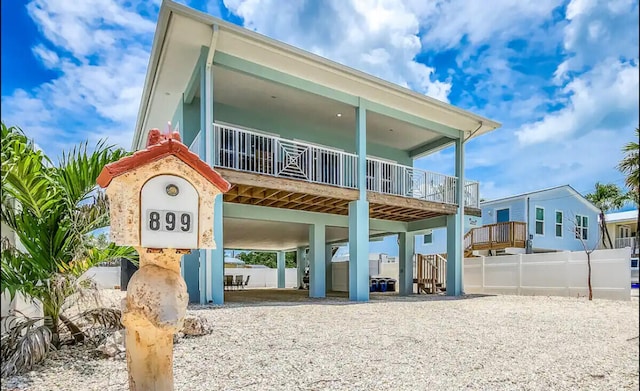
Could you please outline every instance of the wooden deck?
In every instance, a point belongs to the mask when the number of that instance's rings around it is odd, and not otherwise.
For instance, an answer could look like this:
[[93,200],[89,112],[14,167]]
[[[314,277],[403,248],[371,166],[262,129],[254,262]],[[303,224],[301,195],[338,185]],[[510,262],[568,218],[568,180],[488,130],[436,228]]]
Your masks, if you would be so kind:
[[[224,201],[227,202],[332,214],[348,215],[348,203],[359,198],[359,194],[357,190],[285,178],[281,178],[217,167],[216,171],[233,185],[232,189],[224,195]],[[428,201],[412,198],[396,196],[369,191],[367,195],[370,209],[370,218],[407,222],[445,215],[455,214],[457,209],[456,205]],[[465,214],[480,216],[480,209],[466,207]]]
[[487,225],[470,230],[464,237],[464,247],[466,255],[474,250],[500,250],[510,247],[521,248],[525,248],[527,237],[526,223],[518,222],[506,222]]

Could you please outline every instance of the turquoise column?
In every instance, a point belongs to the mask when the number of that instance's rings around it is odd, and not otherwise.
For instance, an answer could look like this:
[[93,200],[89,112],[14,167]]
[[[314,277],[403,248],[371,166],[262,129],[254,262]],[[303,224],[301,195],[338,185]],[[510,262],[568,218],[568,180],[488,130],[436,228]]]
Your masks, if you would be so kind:
[[463,292],[462,282],[463,278],[463,253],[462,249],[463,243],[464,209],[464,148],[461,135],[455,142],[455,174],[457,178],[456,185],[456,199],[458,203],[457,214],[447,216],[447,265],[446,288],[446,294],[450,296],[460,296]]
[[278,251],[277,254],[277,287],[280,288],[285,288],[285,255],[284,251]]
[[223,194],[218,194],[215,199],[213,215],[214,215],[214,240],[216,245],[216,249],[210,251],[211,263],[211,296],[214,304],[224,304],[224,251],[223,228]]
[[310,281],[309,284],[309,297],[316,298],[323,298],[326,296],[325,279],[325,224],[313,224],[309,226],[309,243],[310,247],[309,256],[310,269],[309,274]]
[[401,296],[405,296],[413,294],[413,275],[414,271],[413,260],[415,248],[415,236],[413,233],[403,232],[398,234],[399,248],[399,293]]
[[325,247],[325,283],[326,291],[328,292],[332,290],[332,250],[333,246],[328,243]]
[[366,108],[362,99],[359,99],[359,104],[356,110],[356,151],[358,155],[357,166],[357,179],[359,194],[359,199],[349,203],[349,297],[351,301],[369,301],[369,207],[367,199],[366,176],[366,154]]
[[297,287],[299,288],[303,286],[303,281],[305,266],[306,266],[305,253],[306,252],[304,247],[299,247],[296,251],[297,274]]
[[199,255],[198,260],[199,264],[198,269],[198,281],[199,303],[202,304],[206,304],[207,300],[206,277],[206,272],[207,260],[209,256],[209,251],[205,250],[199,250]]

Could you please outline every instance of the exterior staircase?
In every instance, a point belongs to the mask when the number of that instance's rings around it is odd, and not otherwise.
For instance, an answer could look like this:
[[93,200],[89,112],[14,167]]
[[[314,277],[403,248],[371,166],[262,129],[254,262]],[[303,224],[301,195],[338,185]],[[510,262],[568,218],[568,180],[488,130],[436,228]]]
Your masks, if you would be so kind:
[[438,254],[426,255],[418,254],[416,257],[416,279],[413,281],[417,283],[418,293],[435,294],[446,292],[446,269],[447,263],[446,254]]

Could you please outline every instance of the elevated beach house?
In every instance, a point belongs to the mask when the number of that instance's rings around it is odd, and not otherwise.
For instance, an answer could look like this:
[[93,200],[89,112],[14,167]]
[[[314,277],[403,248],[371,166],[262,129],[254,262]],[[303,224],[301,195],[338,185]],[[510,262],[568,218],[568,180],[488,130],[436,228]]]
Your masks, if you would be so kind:
[[[415,234],[431,228],[447,227],[447,295],[461,295],[461,272],[464,214],[479,216],[478,183],[464,177],[464,142],[496,129],[501,124],[194,10],[170,1],[162,2],[133,141],[133,149],[143,149],[150,128],[165,129],[168,120],[181,131],[183,141],[234,186],[216,206],[213,212],[216,250],[194,252],[183,259],[183,272],[193,299],[202,302],[223,303],[224,248],[233,249],[279,251],[284,280],[284,251],[309,252],[311,297],[324,297],[331,283],[331,244],[349,242],[349,299],[362,302],[369,299],[369,238],[399,233],[399,294],[410,294],[413,288],[412,261]],[[455,177],[413,168],[414,160],[450,145],[455,146]]]

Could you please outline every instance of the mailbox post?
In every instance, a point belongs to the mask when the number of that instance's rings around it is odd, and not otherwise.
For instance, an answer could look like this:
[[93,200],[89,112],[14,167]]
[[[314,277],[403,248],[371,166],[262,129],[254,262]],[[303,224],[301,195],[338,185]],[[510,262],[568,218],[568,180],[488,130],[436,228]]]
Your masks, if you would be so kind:
[[144,390],[173,391],[173,336],[182,326],[188,302],[187,287],[180,273],[180,257],[194,249],[213,249],[216,245],[213,239],[213,208],[216,195],[228,191],[231,185],[182,143],[178,133],[161,134],[158,129],[150,130],[146,148],[105,167],[96,181],[105,189],[110,202],[111,239],[115,244],[135,247],[139,254],[139,269],[130,280],[123,304],[122,322],[126,329],[126,348],[130,390]]

